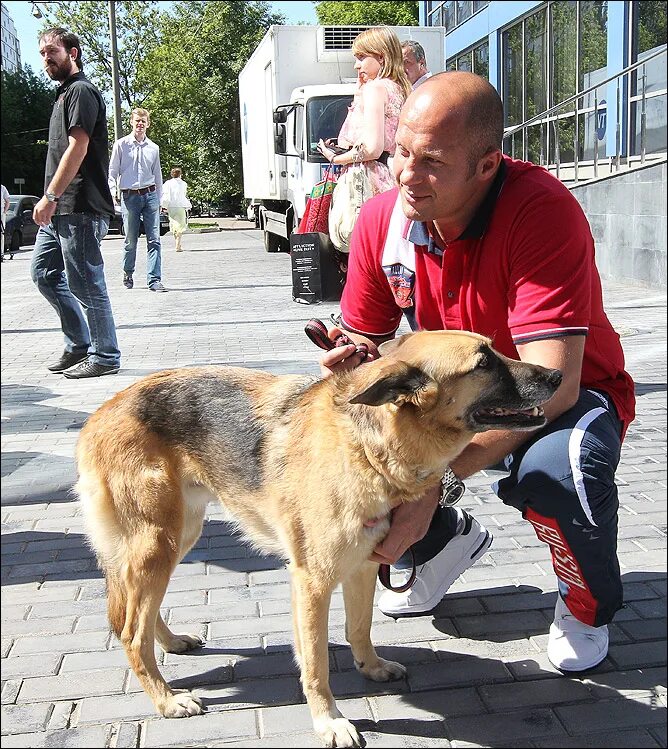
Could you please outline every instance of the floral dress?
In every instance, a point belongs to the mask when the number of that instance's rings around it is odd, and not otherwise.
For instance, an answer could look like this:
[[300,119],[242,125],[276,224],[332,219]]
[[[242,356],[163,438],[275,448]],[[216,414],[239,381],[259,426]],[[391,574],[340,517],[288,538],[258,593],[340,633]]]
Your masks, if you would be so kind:
[[[398,126],[400,111],[406,97],[401,87],[391,79],[385,78],[375,79],[379,81],[386,87],[387,95],[384,107],[384,150],[393,155],[395,148],[395,137]],[[348,113],[339,133],[339,141],[354,144],[361,140],[364,130],[364,115],[361,91],[357,91]],[[387,191],[395,186],[395,180],[388,166],[376,160],[363,162],[374,195]],[[346,166],[342,172],[350,167]]]

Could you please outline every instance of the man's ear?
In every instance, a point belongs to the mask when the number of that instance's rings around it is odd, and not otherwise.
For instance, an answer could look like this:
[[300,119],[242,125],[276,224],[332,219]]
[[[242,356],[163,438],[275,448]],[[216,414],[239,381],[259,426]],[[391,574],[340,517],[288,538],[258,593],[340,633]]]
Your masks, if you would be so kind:
[[373,367],[374,377],[372,382],[366,382],[361,391],[356,394],[348,401],[352,404],[363,404],[371,406],[378,406],[389,403],[399,406],[408,402],[423,410],[429,410],[435,403],[438,396],[438,384],[430,376],[420,369],[400,361],[393,361],[381,366]]

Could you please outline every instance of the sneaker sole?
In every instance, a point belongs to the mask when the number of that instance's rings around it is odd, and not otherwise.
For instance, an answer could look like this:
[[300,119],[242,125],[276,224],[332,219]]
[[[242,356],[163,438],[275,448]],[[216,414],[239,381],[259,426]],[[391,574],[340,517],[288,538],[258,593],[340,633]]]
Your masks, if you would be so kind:
[[418,606],[411,606],[407,608],[394,609],[388,608],[379,608],[385,614],[389,616],[401,616],[423,614],[429,612],[438,605],[445,595],[447,591],[456,580],[469,568],[488,551],[493,541],[493,536],[489,531],[485,529],[485,535],[480,534],[476,540],[480,542],[472,545],[473,550],[469,556],[463,558],[458,566],[454,568],[451,575],[445,579],[442,585],[428,601]]

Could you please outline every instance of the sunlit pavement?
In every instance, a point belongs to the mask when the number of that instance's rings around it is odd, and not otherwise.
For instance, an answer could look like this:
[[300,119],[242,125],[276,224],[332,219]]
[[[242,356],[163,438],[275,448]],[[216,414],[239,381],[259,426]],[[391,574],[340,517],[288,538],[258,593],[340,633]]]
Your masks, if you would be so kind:
[[[222,510],[212,504],[202,540],[175,572],[162,612],[177,631],[199,631],[207,637],[206,647],[190,655],[159,655],[162,672],[174,687],[192,687],[208,707],[207,715],[181,720],[158,719],[129,668],[124,653],[106,623],[103,581],[83,537],[79,506],[70,493],[75,477],[73,451],[82,422],[107,398],[151,371],[178,366],[229,364],[285,372],[317,373],[318,351],[302,332],[309,317],[326,318],[338,305],[301,306],[291,300],[290,256],[264,252],[261,235],[249,222],[225,220],[221,232],[185,235],[183,253],[175,253],[172,236],[163,238],[163,282],[170,293],[154,295],[145,288],[145,245],[140,242],[134,290],[122,287],[122,239],[109,237],[103,243],[107,277],[123,358],[118,376],[78,381],[50,374],[45,367],[62,353],[62,338],[55,315],[29,279],[29,249],[2,263],[2,742],[7,747],[317,746],[292,657],[288,576],[279,560],[259,556],[235,538]],[[408,665],[408,679],[389,684],[368,683],[357,673],[345,643],[341,595],[335,593],[330,620],[332,687],[343,714],[354,720],[371,747],[469,747],[666,746],[666,296],[655,291],[607,283],[605,293],[607,313],[622,335],[628,366],[638,385],[638,417],[628,432],[617,477],[620,490],[619,551],[627,604],[612,624],[610,655],[598,669],[576,680],[557,674],[545,654],[556,589],[548,552],[517,513],[496,500],[483,473],[473,478],[461,505],[473,511],[495,535],[493,549],[461,578],[433,614],[396,622],[375,611],[373,632],[380,654]]]

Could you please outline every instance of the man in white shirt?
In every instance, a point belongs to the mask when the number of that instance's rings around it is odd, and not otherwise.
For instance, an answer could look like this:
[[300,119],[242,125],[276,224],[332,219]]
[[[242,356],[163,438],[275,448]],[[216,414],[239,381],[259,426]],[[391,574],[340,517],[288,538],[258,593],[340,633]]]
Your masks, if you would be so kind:
[[114,142],[109,168],[109,186],[116,203],[120,202],[125,234],[124,272],[123,283],[127,289],[134,288],[133,275],[135,267],[137,245],[142,220],[147,241],[147,286],[153,292],[167,292],[161,281],[161,247],[159,226],[162,177],[158,146],[145,135],[150,125],[150,114],[146,109],[137,108],[132,111],[131,119],[132,133]]
[[405,72],[414,90],[432,75],[427,68],[426,59],[424,49],[420,43],[414,40],[407,40],[402,43],[403,64]]

